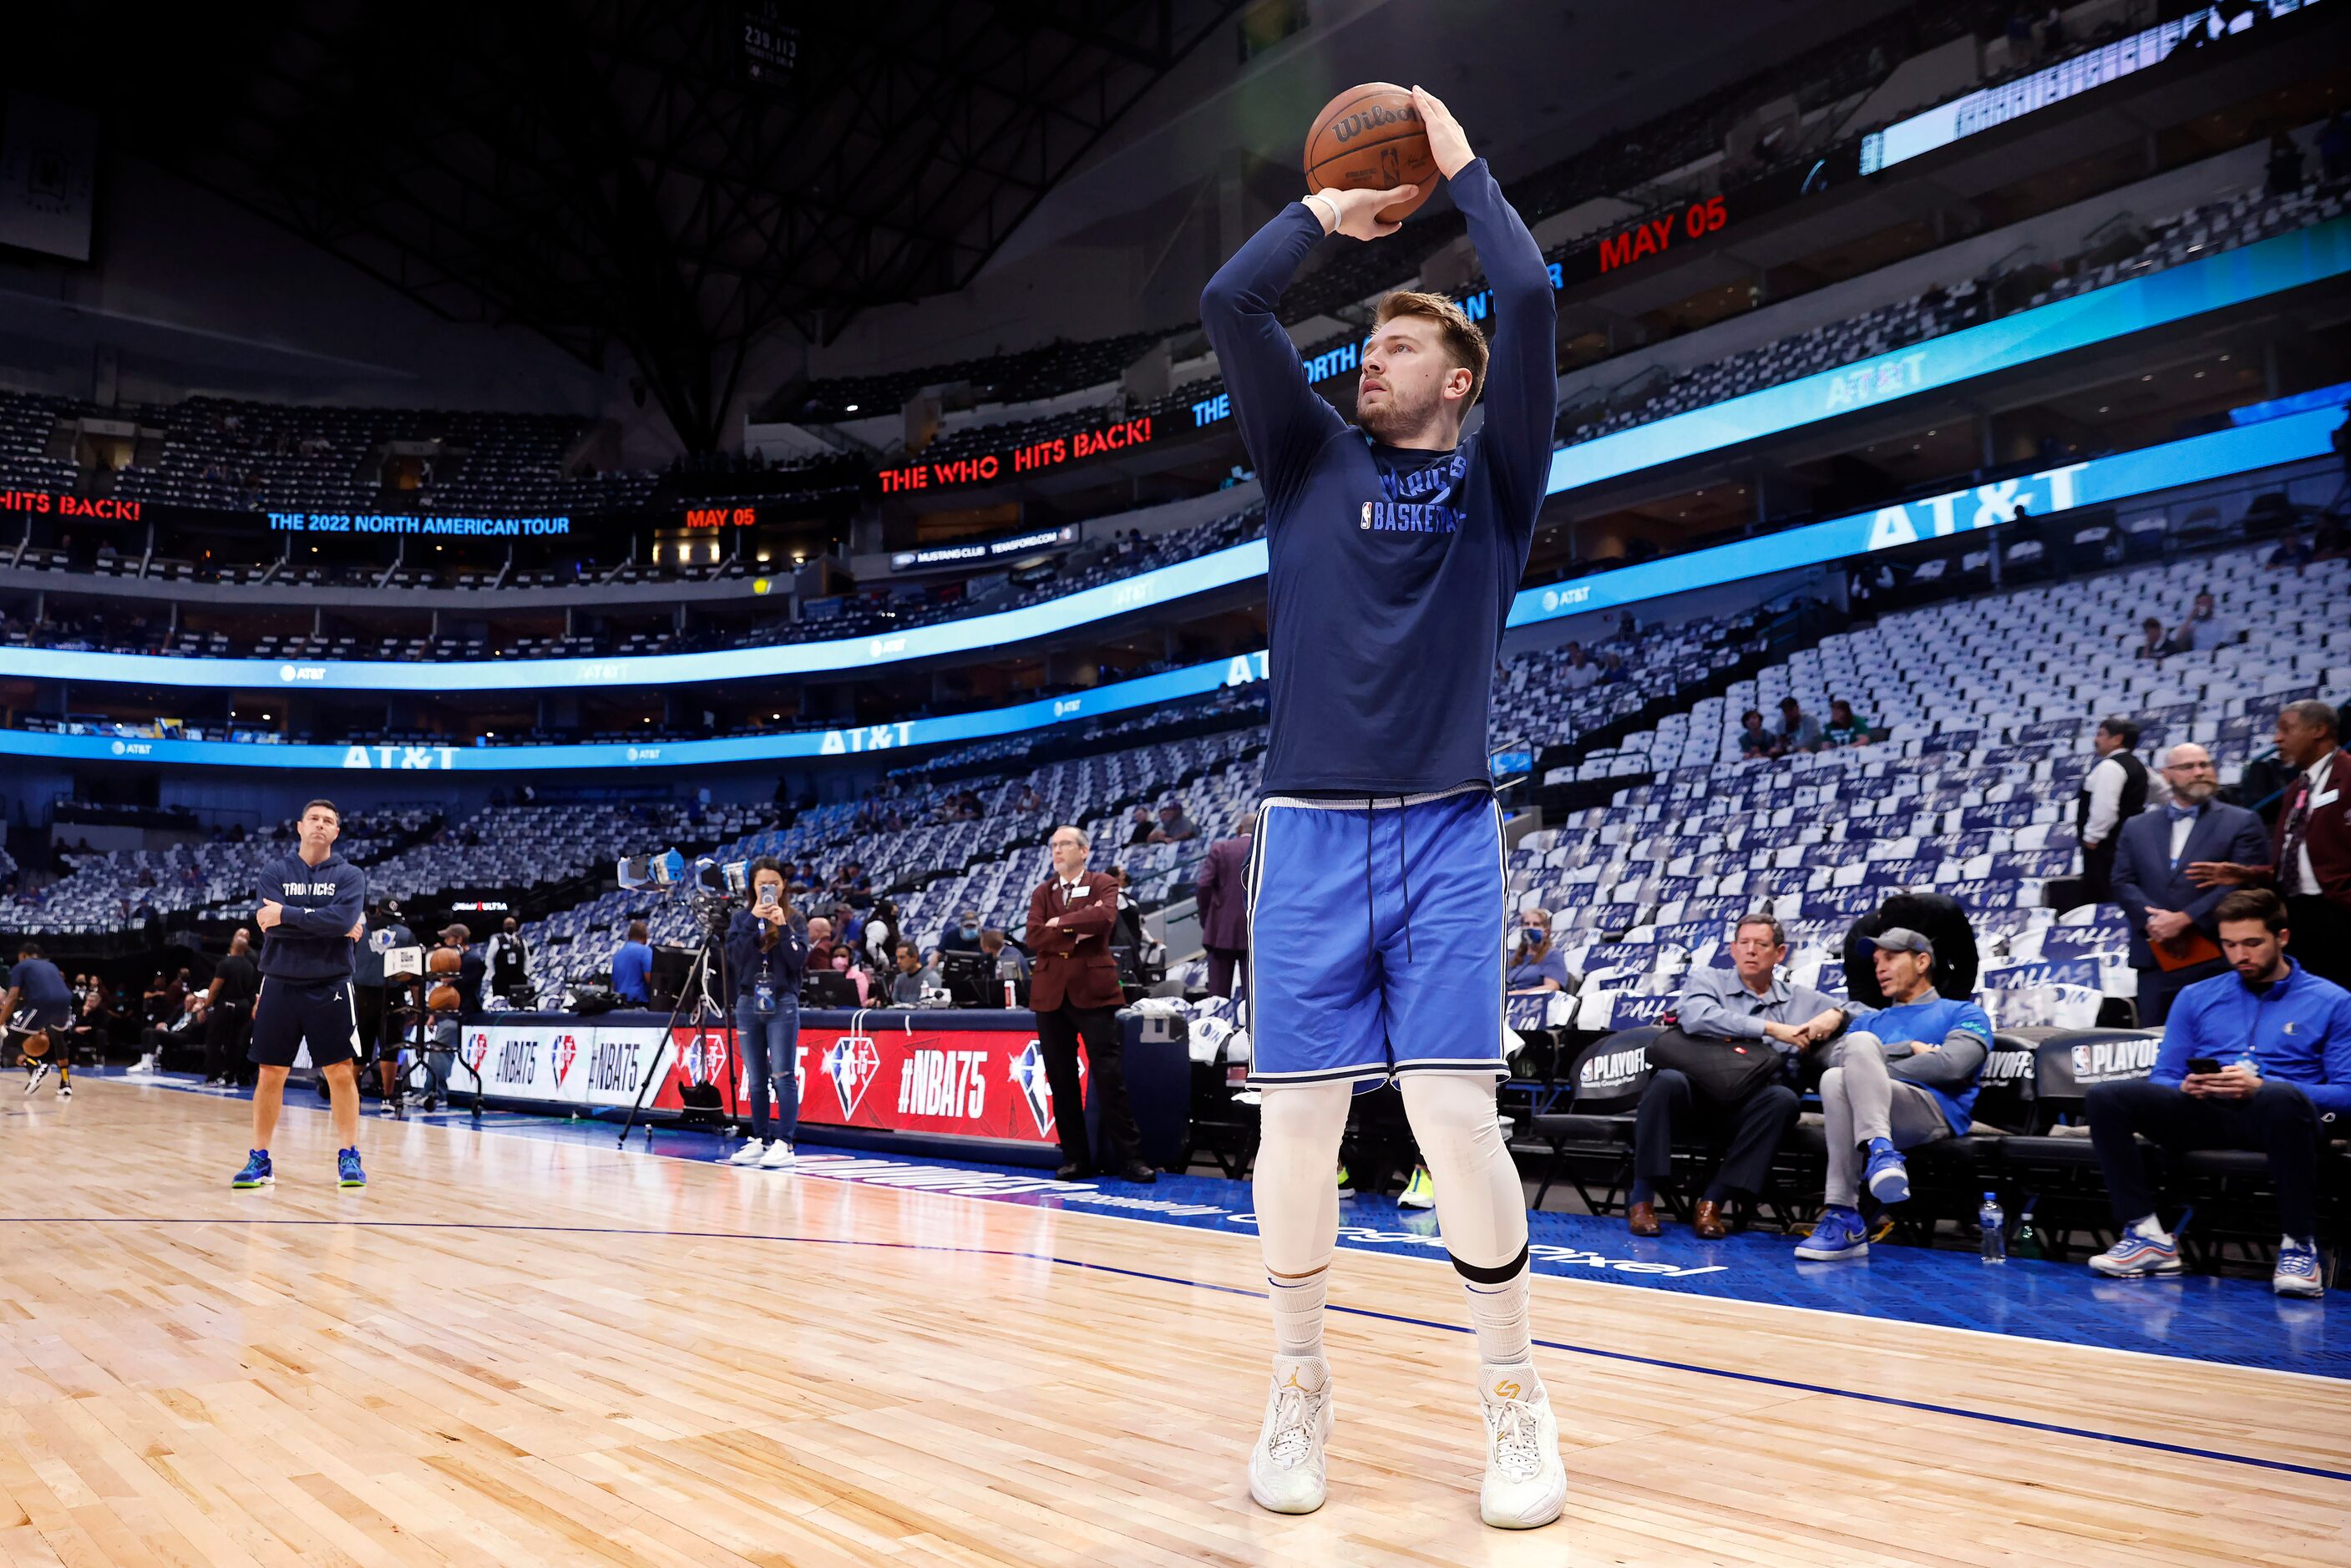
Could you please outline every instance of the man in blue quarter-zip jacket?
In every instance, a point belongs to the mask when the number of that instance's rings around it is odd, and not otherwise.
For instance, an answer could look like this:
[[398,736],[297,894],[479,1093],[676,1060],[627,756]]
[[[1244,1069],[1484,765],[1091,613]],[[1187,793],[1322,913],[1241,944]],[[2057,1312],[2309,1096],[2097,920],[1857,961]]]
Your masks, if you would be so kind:
[[2267,889],[2241,889],[2225,897],[2215,909],[2220,949],[2234,971],[2189,985],[2174,998],[2158,1056],[2147,1080],[2095,1085],[2085,1095],[2086,1116],[2122,1234],[2113,1248],[2091,1261],[2093,1270],[2109,1276],[2171,1275],[2181,1272],[2176,1239],[2162,1229],[2135,1133],[2170,1150],[2250,1149],[2263,1151],[2278,1193],[2283,1234],[2273,1283],[2279,1294],[2315,1298],[2323,1293],[2315,1239],[2317,1163],[2323,1127],[2351,1126],[2351,992],[2304,970],[2285,954],[2290,939],[2283,902]]
[[258,879],[256,923],[263,931],[260,991],[255,1005],[249,1058],[258,1069],[254,1102],[254,1147],[232,1186],[249,1189],[275,1183],[269,1150],[289,1071],[304,1044],[329,1087],[339,1141],[339,1183],[348,1189],[366,1185],[356,1145],[359,1117],[356,1070],[360,1049],[352,989],[354,945],[364,933],[364,873],[332,850],[340,831],[340,811],[330,801],[314,800],[306,805],[298,825],[298,848],[265,867]]
[[[1555,302],[1541,251],[1445,105],[1416,88],[1407,108],[1362,111],[1335,122],[1340,139],[1417,119],[1489,278],[1493,344],[1451,298],[1405,291],[1384,296],[1361,353],[1354,426],[1314,392],[1277,311],[1298,265],[1332,234],[1364,242],[1395,231],[1378,213],[1416,191],[1321,190],[1283,209],[1229,260],[1203,292],[1200,312],[1267,501],[1270,732],[1249,881],[1252,946],[1281,960],[1251,974],[1252,1083],[1264,1090],[1255,1211],[1273,1301],[1276,1350],[1264,1424],[1249,1463],[1252,1498],[1276,1512],[1311,1512],[1326,1497],[1323,1448],[1332,1407],[1321,1329],[1337,1221],[1332,1173],[1353,1091],[1395,1080],[1432,1177],[1442,1238],[1468,1293],[1488,1448],[1480,1516],[1498,1528],[1540,1527],[1560,1515],[1566,1490],[1552,1412],[1531,1357],[1525,1197],[1495,1117],[1503,1059],[1504,855],[1486,746],[1494,661],[1545,492],[1556,400]],[[1463,433],[1483,390],[1483,424]]]

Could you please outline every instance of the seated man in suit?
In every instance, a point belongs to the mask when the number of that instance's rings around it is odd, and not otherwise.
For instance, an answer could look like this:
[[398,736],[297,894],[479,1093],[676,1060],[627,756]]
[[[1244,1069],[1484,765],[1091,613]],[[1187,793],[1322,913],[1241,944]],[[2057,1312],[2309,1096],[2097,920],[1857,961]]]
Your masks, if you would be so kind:
[[[1733,1104],[1698,1094],[1687,1073],[1661,1065],[1653,1074],[1636,1111],[1634,1182],[1628,1210],[1628,1229],[1637,1236],[1656,1236],[1661,1229],[1654,1210],[1656,1188],[1669,1179],[1677,1122],[1699,1128],[1727,1146],[1720,1164],[1696,1207],[1692,1227],[1699,1239],[1719,1240],[1729,1233],[1721,1209],[1736,1196],[1760,1190],[1782,1137],[1798,1118],[1798,1097],[1783,1072],[1757,1085]],[[1844,1026],[1845,1016],[1834,1002],[1810,988],[1792,986],[1776,973],[1787,952],[1782,926],[1768,909],[1741,918],[1730,946],[1733,968],[1694,967],[1677,1006],[1677,1025],[1685,1035],[1774,1053],[1797,1050],[1813,1033],[1824,1039]]]
[[2316,1232],[2318,1151],[2325,1123],[2351,1124],[2351,992],[2312,973],[2286,955],[2290,939],[2285,903],[2266,888],[2229,892],[2215,910],[2220,944],[2233,971],[2190,985],[2175,998],[2160,1052],[2147,1079],[2092,1085],[2085,1096],[2085,1114],[2122,1234],[2111,1250],[2091,1260],[2092,1270],[2108,1276],[2168,1275],[2181,1271],[2176,1239],[2162,1229],[2136,1134],[2174,1151],[2222,1148],[2262,1150],[2278,1191],[2283,1234],[2272,1283],[2279,1294],[2316,1297],[2322,1290]]
[[[1826,1209],[1809,1237],[1794,1250],[1800,1261],[1865,1257],[1870,1243],[1857,1207],[1863,1179],[1880,1205],[1907,1201],[1911,1190],[1901,1150],[1966,1132],[1994,1032],[1987,1014],[1970,1000],[1942,998],[1935,989],[1936,953],[1930,940],[1916,930],[1891,927],[1861,945],[1890,1004],[1880,1011],[1849,1001],[1843,1010],[1852,1027],[1819,1057],[1827,1065],[1820,1085],[1827,1131]],[[1808,1029],[1808,1044],[1823,1037]]]
[[2111,884],[2114,902],[2123,908],[2131,928],[2130,963],[2138,975],[2137,1012],[2142,1027],[2163,1025],[2175,995],[2185,986],[2230,972],[2218,947],[2214,911],[2231,888],[2223,885],[2199,886],[2189,874],[2194,864],[2211,861],[2257,863],[2267,857],[2268,836],[2253,812],[2217,800],[2218,776],[2210,754],[2202,745],[2184,742],[2168,749],[2162,771],[2173,796],[2169,806],[2142,813],[2122,825]]

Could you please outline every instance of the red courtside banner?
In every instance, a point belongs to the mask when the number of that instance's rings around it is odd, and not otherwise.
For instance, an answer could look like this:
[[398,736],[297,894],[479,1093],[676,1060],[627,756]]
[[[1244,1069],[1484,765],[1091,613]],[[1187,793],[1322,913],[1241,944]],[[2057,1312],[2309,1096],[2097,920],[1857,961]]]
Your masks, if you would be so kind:
[[[1033,1028],[970,1027],[971,1012],[875,1010],[849,1015],[849,1023],[802,1023],[796,1064],[803,1123],[1054,1144],[1056,1108]],[[519,1020],[470,1023],[464,1031],[450,1086],[462,1094],[480,1084],[492,1097],[587,1107],[630,1106],[649,1073],[653,1084],[643,1101],[647,1108],[676,1111],[687,1084],[727,1083],[729,1033],[721,1025],[664,1029],[658,1023],[613,1024],[527,1015]],[[730,1114],[747,1114],[747,1079],[738,1050],[733,1064],[732,1095],[721,1100]],[[1081,1082],[1089,1067],[1081,1051]]]
[[[1016,1140],[1040,1144],[1054,1143],[1056,1109],[1034,1030],[987,1030],[953,1027],[953,1012],[877,1012],[862,1014],[849,1026],[802,1026],[797,1066],[803,1123]],[[1088,1068],[1081,1051],[1081,1078]]]

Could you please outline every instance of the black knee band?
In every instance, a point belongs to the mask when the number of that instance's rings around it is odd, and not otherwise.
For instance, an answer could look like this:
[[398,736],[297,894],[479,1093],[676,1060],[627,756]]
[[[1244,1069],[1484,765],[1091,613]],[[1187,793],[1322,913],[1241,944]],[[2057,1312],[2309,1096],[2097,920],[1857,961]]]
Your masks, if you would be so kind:
[[1468,1263],[1457,1255],[1447,1253],[1455,1269],[1466,1280],[1473,1283],[1494,1285],[1508,1283],[1527,1268],[1530,1255],[1527,1244],[1522,1244],[1520,1251],[1507,1264],[1492,1267],[1481,1266]]

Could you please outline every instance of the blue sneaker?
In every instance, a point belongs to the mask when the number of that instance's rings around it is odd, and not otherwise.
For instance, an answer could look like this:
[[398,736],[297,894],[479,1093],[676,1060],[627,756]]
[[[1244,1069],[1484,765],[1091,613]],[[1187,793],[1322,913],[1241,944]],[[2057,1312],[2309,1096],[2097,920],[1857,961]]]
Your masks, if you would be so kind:
[[1809,1237],[1796,1247],[1794,1256],[1802,1261],[1828,1261],[1866,1257],[1869,1248],[1868,1237],[1856,1210],[1834,1205],[1824,1210]]
[[2179,1275],[2182,1271],[2176,1237],[2160,1240],[2146,1236],[2134,1230],[2126,1230],[2111,1248],[2089,1260],[2089,1268],[2104,1276],[2122,1278]]
[[1881,1204],[1891,1205],[1906,1201],[1911,1194],[1906,1163],[1901,1154],[1886,1138],[1873,1138],[1869,1143],[1865,1181],[1872,1196]]
[[2314,1246],[2297,1241],[2288,1241],[2281,1245],[2273,1279],[2273,1293],[2283,1296],[2317,1298],[2323,1294],[2319,1257]]
[[234,1189],[255,1189],[274,1184],[274,1176],[270,1156],[266,1150],[250,1150],[247,1161],[233,1179],[232,1185]]
[[346,1189],[363,1188],[368,1183],[356,1147],[340,1149],[338,1156],[340,1186]]

